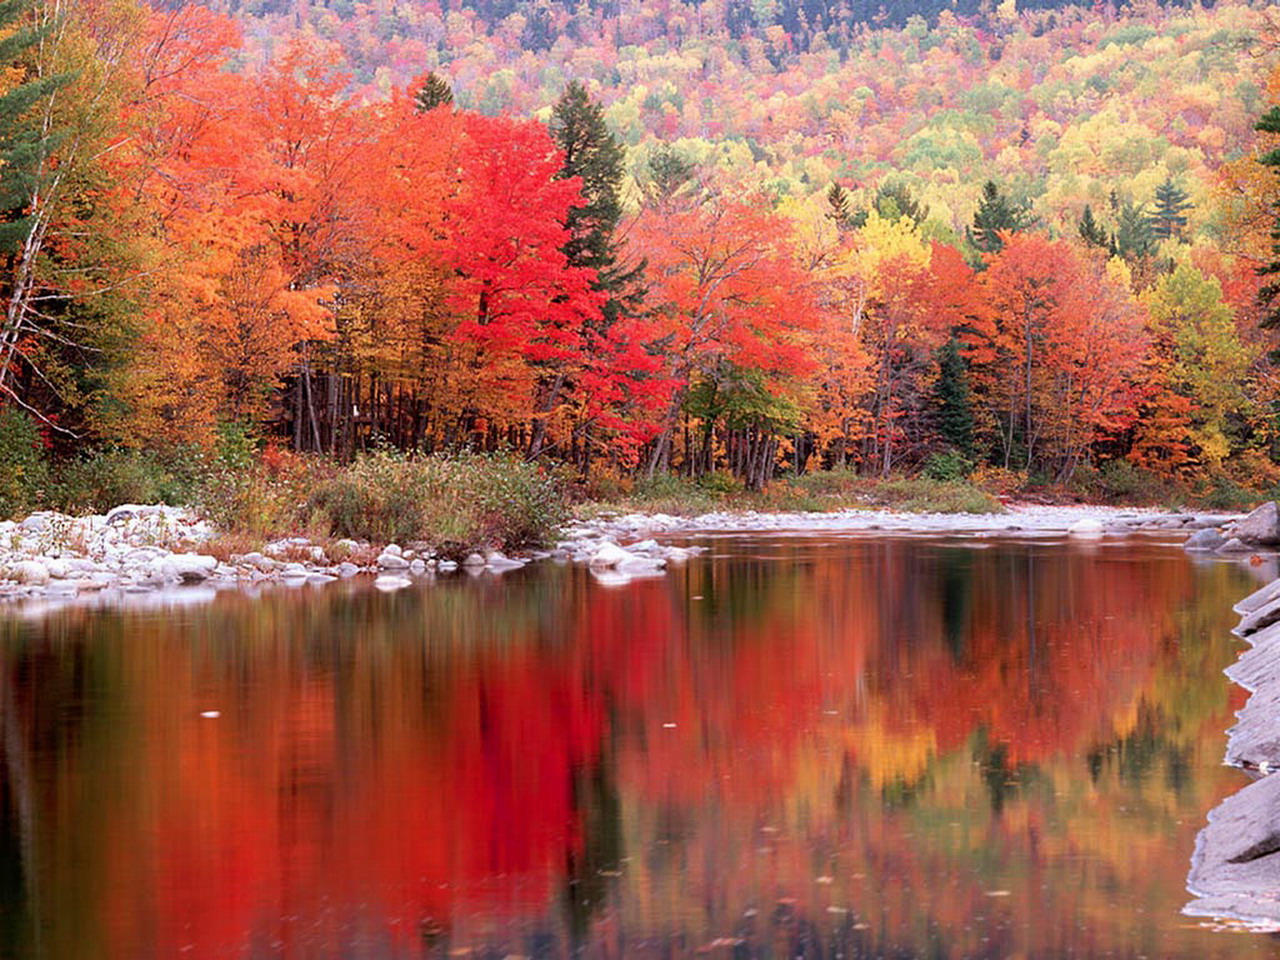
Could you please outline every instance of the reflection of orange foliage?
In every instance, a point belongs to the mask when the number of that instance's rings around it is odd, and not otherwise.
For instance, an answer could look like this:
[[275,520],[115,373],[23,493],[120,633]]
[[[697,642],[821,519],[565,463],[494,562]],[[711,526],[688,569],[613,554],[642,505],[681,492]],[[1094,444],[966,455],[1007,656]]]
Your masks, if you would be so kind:
[[[1217,782],[1172,791],[1126,758],[1152,736],[1175,748],[1224,725],[1225,701],[1190,696],[1177,677],[1208,673],[1226,644],[1202,650],[1179,638],[1216,636],[1178,611],[1207,578],[1165,547],[1134,561],[1083,547],[976,549],[865,541],[833,549],[777,540],[620,589],[603,589],[581,570],[550,570],[526,581],[440,585],[418,594],[277,593],[258,602],[229,595],[176,632],[169,620],[129,616],[81,624],[74,612],[49,626],[68,652],[53,658],[37,644],[7,645],[0,676],[17,707],[1,711],[27,749],[28,801],[47,812],[37,840],[44,890],[84,909],[119,955],[235,955],[267,941],[283,956],[311,956],[360,932],[416,957],[425,931],[459,939],[554,914],[572,864],[588,862],[593,830],[622,830],[615,909],[621,927],[647,936],[735,934],[746,906],[763,908],[751,936],[786,939],[805,921],[835,932],[844,918],[873,919],[882,944],[910,943],[920,923],[945,931],[956,951],[981,948],[972,914],[1021,915],[1028,892],[1092,920],[1084,929],[1114,926],[1097,894],[1052,884],[1066,861],[1090,860],[1107,883],[1164,884],[1187,855],[1160,830],[1213,793]],[[69,740],[50,737],[79,674],[102,676],[102,704]],[[610,825],[583,790],[592,775],[615,784],[623,822]],[[1000,955],[1053,941],[1055,927],[1019,934],[1016,922]],[[1226,568],[1214,568],[1221,610],[1242,590]],[[1104,949],[1106,936],[1072,933],[1073,950]],[[1018,900],[993,902],[988,893],[1012,888]],[[1098,758],[1090,776],[1079,757],[1092,749]]]

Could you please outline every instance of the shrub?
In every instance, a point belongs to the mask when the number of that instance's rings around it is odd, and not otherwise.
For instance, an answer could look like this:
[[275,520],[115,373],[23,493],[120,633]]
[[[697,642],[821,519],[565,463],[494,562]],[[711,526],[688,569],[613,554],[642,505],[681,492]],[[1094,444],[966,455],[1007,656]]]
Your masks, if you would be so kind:
[[149,503],[162,502],[175,505],[187,502],[191,495],[193,482],[170,463],[153,453],[145,451],[100,450],[61,465],[56,472],[56,481],[51,484],[50,495],[53,504],[66,513],[103,512],[122,503]]
[[0,407],[0,517],[16,515],[33,509],[41,500],[48,476],[42,439],[34,420],[15,406]]
[[965,483],[937,481],[924,477],[893,479],[878,483],[874,488],[874,495],[881,504],[907,512],[926,512],[984,514],[1001,512],[1003,508],[997,499],[985,491]]
[[965,480],[973,471],[974,465],[972,461],[959,452],[953,449],[948,450],[930,455],[923,465],[922,472],[925,477],[937,481],[952,482]]
[[318,485],[308,498],[308,508],[323,517],[333,534],[381,542],[423,540],[448,556],[484,547],[515,548],[543,543],[566,517],[562,486],[536,466],[514,457],[478,455],[410,458],[393,452],[380,452],[363,457]]

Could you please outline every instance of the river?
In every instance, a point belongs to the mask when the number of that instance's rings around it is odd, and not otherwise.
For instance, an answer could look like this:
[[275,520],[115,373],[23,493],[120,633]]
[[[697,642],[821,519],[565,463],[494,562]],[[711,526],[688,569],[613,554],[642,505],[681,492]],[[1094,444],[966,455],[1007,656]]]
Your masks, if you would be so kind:
[[498,577],[457,575],[385,595],[362,583],[207,594],[198,587],[127,609],[0,609],[0,958],[471,957],[1219,958],[1271,956],[1269,938],[1219,930],[1182,914],[1188,861],[1207,811],[1244,782],[1222,763],[1225,730],[1245,696],[1220,673],[1238,654],[1231,605],[1258,585],[1245,566],[1199,561],[1155,537],[1094,540],[756,534],[694,538],[710,551],[660,577],[607,586],[583,568],[542,563]]

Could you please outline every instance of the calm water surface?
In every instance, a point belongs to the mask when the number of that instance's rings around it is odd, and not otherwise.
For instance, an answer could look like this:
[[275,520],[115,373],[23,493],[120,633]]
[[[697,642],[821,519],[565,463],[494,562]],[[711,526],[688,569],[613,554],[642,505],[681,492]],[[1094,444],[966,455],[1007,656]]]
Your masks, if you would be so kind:
[[1237,654],[1230,605],[1257,585],[1232,564],[1195,565],[1176,547],[1138,539],[1121,544],[775,537],[710,539],[711,553],[663,578],[605,587],[584,570],[547,564],[496,579],[460,577],[386,596],[361,585],[218,596],[209,603],[114,611],[0,612],[0,958],[408,957],[562,957],[1211,958],[1272,956],[1273,939],[1210,930],[1181,915],[1188,860],[1207,811],[1243,781],[1221,763],[1224,730],[1243,698],[1219,673]]

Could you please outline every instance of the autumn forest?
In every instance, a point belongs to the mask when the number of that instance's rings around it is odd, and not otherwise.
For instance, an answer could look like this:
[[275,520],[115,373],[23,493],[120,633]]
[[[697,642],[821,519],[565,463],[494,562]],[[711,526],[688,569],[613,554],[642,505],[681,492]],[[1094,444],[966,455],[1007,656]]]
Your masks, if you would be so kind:
[[132,0],[6,0],[0,4],[0,193],[0,389],[3,419],[30,422],[55,457],[97,448],[166,450],[213,447],[231,426],[279,447],[347,460],[365,449],[513,451],[582,476],[716,475],[757,490],[779,473],[844,467],[866,474],[983,472],[1051,484],[1103,470],[1137,471],[1172,484],[1234,483],[1264,491],[1280,483],[1280,380],[1273,365],[1280,153],[1280,25],[1266,5],[929,8],[726,1],[617,3],[281,0],[202,4]]

